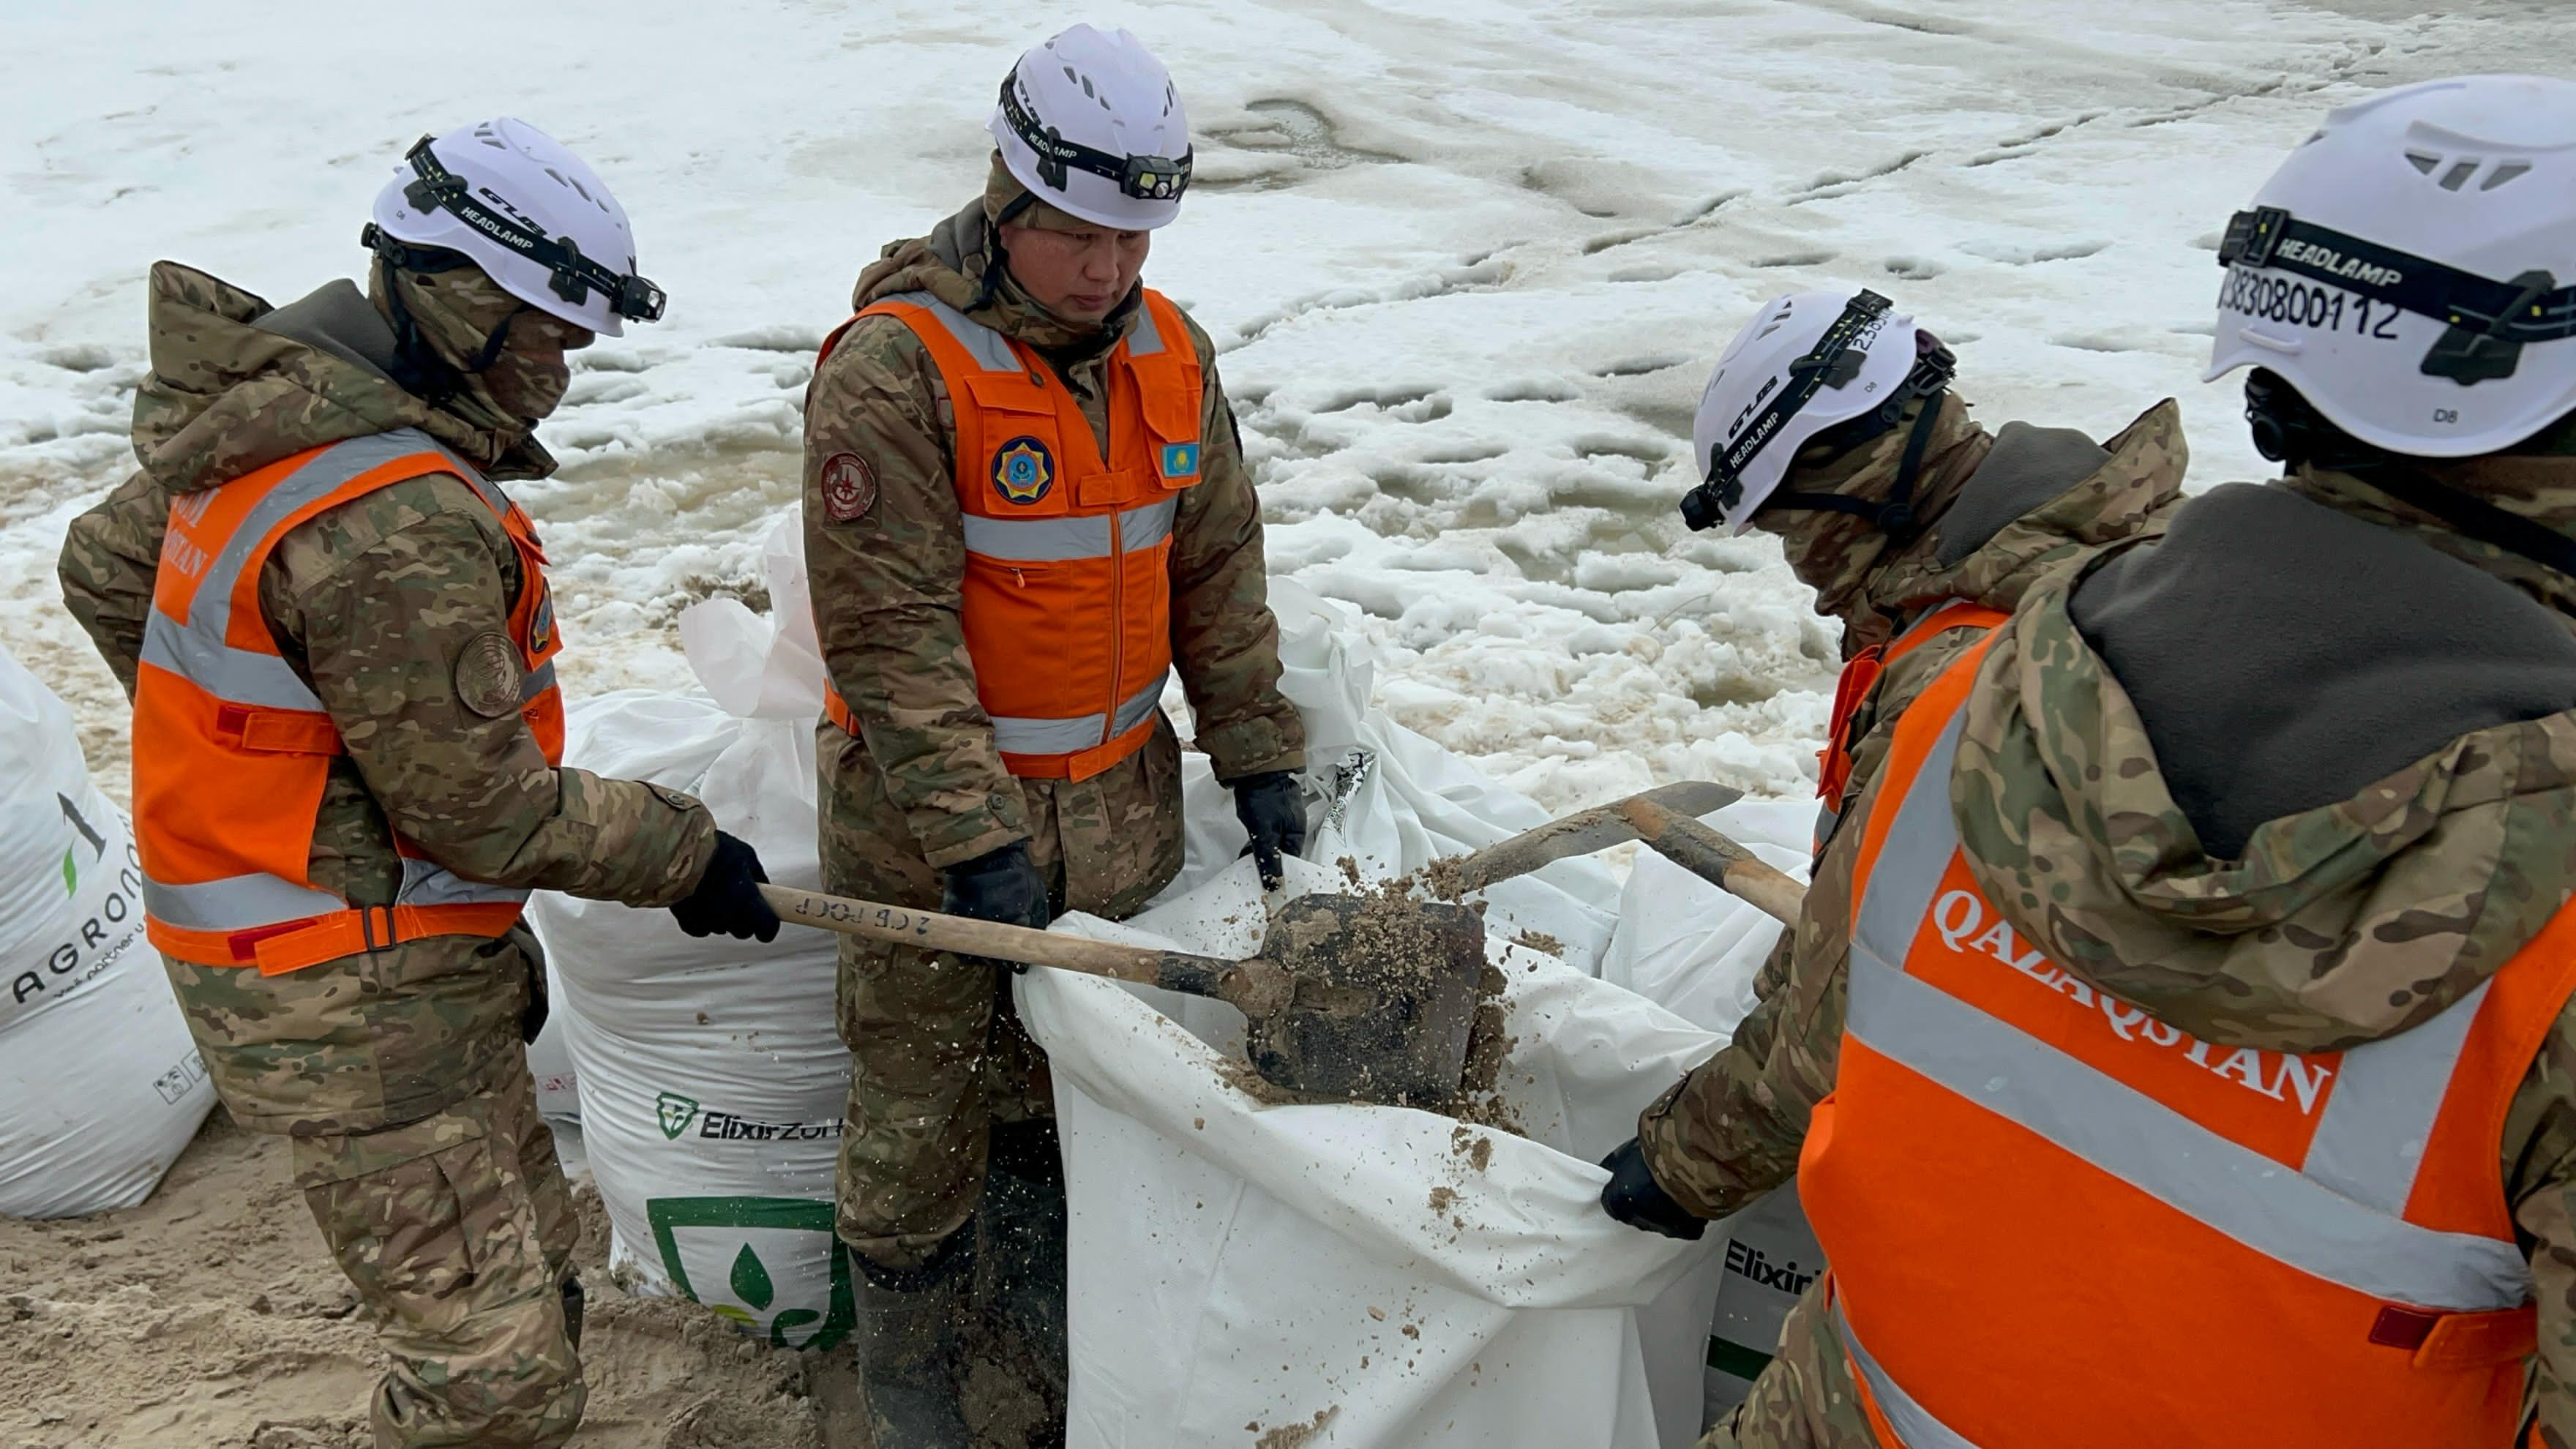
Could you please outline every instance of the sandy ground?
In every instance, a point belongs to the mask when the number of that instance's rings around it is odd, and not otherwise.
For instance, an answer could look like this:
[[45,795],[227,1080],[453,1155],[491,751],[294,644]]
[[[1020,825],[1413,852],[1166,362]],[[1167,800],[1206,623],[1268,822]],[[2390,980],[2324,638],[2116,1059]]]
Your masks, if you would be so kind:
[[[289,1181],[283,1139],[241,1132],[218,1110],[149,1202],[131,1210],[53,1222],[0,1219],[0,1447],[38,1449],[366,1449],[365,1402],[379,1369],[371,1330]],[[577,1187],[585,1228],[581,1257],[590,1304],[583,1353],[591,1401],[573,1445],[599,1449],[813,1449],[869,1444],[848,1349],[808,1357],[754,1343],[695,1305],[626,1298],[608,1281],[605,1222],[594,1192]]]

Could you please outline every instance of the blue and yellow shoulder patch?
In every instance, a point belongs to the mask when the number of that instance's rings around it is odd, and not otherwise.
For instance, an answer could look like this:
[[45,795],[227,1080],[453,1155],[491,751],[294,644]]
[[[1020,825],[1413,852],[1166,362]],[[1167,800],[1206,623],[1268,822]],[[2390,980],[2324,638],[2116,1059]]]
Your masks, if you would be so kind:
[[1200,446],[1197,442],[1164,444],[1160,451],[1160,475],[1167,479],[1192,476],[1199,472],[1200,460]]

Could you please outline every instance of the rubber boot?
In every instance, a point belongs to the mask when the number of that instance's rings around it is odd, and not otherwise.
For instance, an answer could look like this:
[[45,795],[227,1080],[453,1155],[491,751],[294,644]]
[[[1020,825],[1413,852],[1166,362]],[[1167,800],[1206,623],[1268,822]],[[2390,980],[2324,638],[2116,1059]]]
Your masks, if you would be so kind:
[[974,1298],[976,1317],[968,1352],[988,1365],[1007,1388],[981,1396],[991,1403],[978,1403],[978,1449],[1051,1449],[1064,1443],[1068,1376],[1067,1279],[1067,1206],[1059,1136],[1052,1121],[1031,1121],[993,1126],[985,1191],[975,1221],[978,1244]]
[[884,1269],[853,1253],[859,1271],[854,1338],[876,1449],[973,1449],[960,1406],[958,1359],[959,1325],[975,1270],[970,1232],[960,1231],[941,1259],[917,1270]]

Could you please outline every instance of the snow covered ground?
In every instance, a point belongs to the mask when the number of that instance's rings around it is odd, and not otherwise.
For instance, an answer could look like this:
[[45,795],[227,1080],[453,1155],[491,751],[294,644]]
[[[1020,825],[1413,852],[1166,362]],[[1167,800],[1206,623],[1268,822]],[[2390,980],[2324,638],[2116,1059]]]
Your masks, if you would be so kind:
[[2202,484],[2258,474],[2231,386],[2203,386],[2219,228],[2323,109],[2372,88],[2445,73],[2570,65],[2576,8],[2548,0],[2470,0],[2424,16],[2403,0],[1597,0],[1593,3],[1243,0],[1076,6],[968,0],[700,5],[679,0],[390,7],[12,1],[0,69],[0,639],[74,702],[101,770],[122,781],[122,701],[57,601],[51,566],[66,520],[130,466],[124,427],[143,356],[142,276],[154,258],[179,258],[282,302],[361,264],[355,234],[392,163],[419,133],[506,111],[550,130],[595,162],[636,217],[645,271],[671,291],[669,320],[587,352],[548,439],[569,466],[520,494],[547,529],[579,690],[687,682],[671,620],[694,597],[751,589],[766,523],[795,502],[801,387],[860,265],[978,193],[992,93],[1019,48],[1075,18],[1128,24],[1169,62],[1199,134],[1200,184],[1147,270],[1215,334],[1267,506],[1272,569],[1364,610],[1392,713],[1555,807],[1689,775],[1782,792],[1802,788],[1829,691],[1834,642],[1769,543],[1686,536],[1670,507],[1686,486],[1689,415],[1714,352],[1763,298],[1796,288],[1866,284],[1890,293],[1954,345],[1981,415],[2112,430],[2163,395],[2184,397]]

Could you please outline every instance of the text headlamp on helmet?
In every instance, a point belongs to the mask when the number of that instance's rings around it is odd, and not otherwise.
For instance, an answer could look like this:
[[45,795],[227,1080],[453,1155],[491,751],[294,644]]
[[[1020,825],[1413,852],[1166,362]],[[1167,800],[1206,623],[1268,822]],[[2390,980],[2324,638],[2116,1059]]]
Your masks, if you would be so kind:
[[638,275],[619,272],[582,253],[570,236],[552,237],[476,200],[467,181],[446,169],[432,150],[433,137],[425,136],[405,157],[417,178],[404,187],[404,199],[418,212],[443,210],[497,243],[548,269],[550,291],[576,305],[586,302],[593,289],[603,294],[618,315],[634,321],[657,321],[665,314],[666,296],[662,289]]
[[2469,385],[2513,377],[2524,345],[2576,338],[2576,287],[2561,287],[2547,270],[2528,271],[2506,283],[2297,219],[2284,209],[2266,207],[2234,215],[2219,250],[2219,264],[2285,272],[2358,294],[2388,307],[2435,319],[2448,325],[2421,362],[2421,373]]
[[1178,158],[1115,155],[1063,138],[1056,128],[1042,124],[1020,101],[1017,92],[1017,69],[1002,82],[999,102],[1003,117],[1016,136],[1034,151],[1040,179],[1059,192],[1066,189],[1069,170],[1077,169],[1117,183],[1124,195],[1137,200],[1177,202],[1189,186],[1193,168],[1194,146]]
[[[1689,529],[1699,532],[1728,521],[1745,501],[1745,473],[1822,389],[1847,387],[1859,377],[1868,356],[1868,341],[1894,306],[1888,298],[1865,289],[1854,296],[1809,352],[1786,365],[1787,380],[1726,444],[1710,449],[1707,478],[1682,499],[1679,508]],[[1895,426],[1908,404],[1944,392],[1955,374],[1955,357],[1927,333],[1916,333],[1916,360],[1904,379],[1877,406],[1806,439],[1833,438],[1852,446]],[[1926,406],[1910,438],[1893,494],[1885,504],[1832,494],[1774,492],[1759,505],[1837,511],[1867,517],[1886,532],[1904,535],[1915,529],[1910,496],[1937,408]]]

